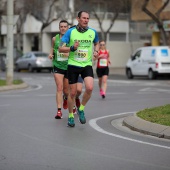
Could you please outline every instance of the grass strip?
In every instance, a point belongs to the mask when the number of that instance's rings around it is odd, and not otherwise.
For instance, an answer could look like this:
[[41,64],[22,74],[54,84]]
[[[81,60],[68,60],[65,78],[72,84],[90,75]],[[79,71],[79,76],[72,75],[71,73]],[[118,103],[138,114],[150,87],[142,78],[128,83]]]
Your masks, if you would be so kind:
[[[24,82],[20,79],[15,79],[17,80],[13,80],[13,84],[18,85],[23,83]],[[0,79],[0,86],[4,86],[7,85],[6,82],[6,80],[2,79]]]
[[168,105],[165,105],[157,107],[149,108],[142,110],[138,112],[137,111],[137,116],[147,121],[151,121],[150,122],[159,124],[163,125],[170,126],[170,104],[166,104]]

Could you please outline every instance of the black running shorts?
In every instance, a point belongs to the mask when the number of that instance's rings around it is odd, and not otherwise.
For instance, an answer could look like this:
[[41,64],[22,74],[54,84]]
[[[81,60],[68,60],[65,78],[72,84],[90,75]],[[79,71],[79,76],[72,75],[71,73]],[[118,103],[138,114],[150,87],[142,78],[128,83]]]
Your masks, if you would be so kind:
[[108,77],[109,73],[109,67],[104,67],[102,68],[96,68],[96,73],[99,78],[105,75],[107,75]]
[[64,78],[68,78],[67,75],[68,77],[67,72],[67,70],[63,70],[54,66],[53,68],[53,72],[54,74],[58,73],[59,74],[63,74],[64,76]]
[[80,67],[69,65],[68,66],[68,76],[69,84],[73,84],[77,83],[79,75],[81,75],[82,79],[84,79],[86,77],[94,77],[93,72],[92,66]]

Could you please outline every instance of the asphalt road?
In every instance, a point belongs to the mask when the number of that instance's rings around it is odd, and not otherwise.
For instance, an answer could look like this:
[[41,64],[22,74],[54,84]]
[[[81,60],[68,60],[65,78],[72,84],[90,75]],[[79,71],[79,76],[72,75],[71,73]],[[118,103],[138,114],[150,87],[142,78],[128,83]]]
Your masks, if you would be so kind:
[[77,119],[75,120],[76,126],[72,128],[67,127],[67,110],[63,110],[63,119],[59,120],[53,119],[56,113],[55,94],[55,86],[52,73],[15,73],[15,77],[24,79],[31,87],[19,90],[3,92],[0,93],[0,170],[105,170],[170,170],[170,141],[133,132],[121,125],[122,118],[137,111],[145,108],[168,104],[170,100],[170,85],[169,80],[161,79],[151,81],[144,78],[140,78],[132,80],[128,80],[123,76],[113,75],[108,82],[108,89],[106,97],[104,100],[100,98],[97,85],[97,81],[95,79],[93,95],[85,109],[87,123],[84,125],[80,124]]

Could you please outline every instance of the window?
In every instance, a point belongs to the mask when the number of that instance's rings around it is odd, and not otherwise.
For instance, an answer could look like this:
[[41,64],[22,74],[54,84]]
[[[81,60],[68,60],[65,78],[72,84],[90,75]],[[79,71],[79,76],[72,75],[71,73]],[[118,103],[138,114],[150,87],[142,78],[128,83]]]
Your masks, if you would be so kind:
[[126,33],[110,33],[109,38],[110,41],[126,41]]
[[136,52],[134,56],[132,56],[132,60],[134,60],[140,57],[141,53],[141,49],[140,51]]

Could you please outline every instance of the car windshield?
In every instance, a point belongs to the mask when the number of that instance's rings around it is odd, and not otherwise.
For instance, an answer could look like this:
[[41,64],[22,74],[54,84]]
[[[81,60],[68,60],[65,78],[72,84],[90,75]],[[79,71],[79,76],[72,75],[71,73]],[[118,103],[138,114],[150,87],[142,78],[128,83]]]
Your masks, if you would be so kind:
[[36,57],[48,57],[48,54],[46,53],[34,53]]

